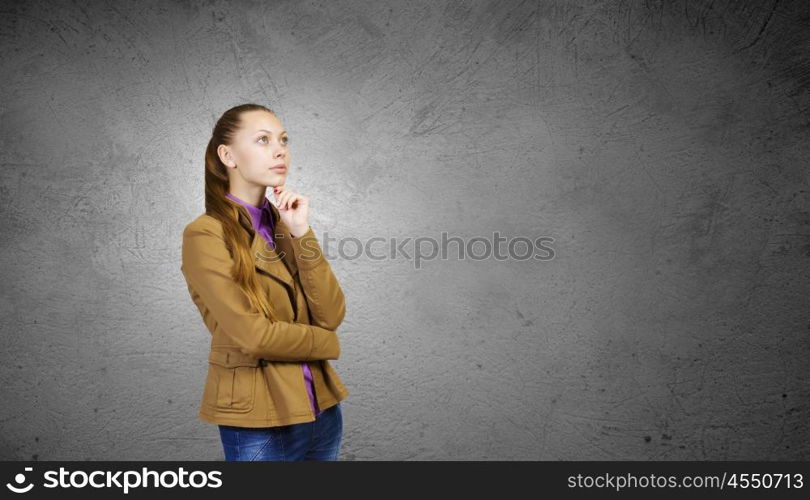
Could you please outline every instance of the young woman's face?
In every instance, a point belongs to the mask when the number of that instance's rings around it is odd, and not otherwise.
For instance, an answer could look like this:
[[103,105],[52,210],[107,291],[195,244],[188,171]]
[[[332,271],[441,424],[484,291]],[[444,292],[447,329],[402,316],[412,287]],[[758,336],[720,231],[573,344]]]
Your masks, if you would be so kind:
[[287,134],[279,120],[273,114],[260,110],[242,113],[241,128],[224,155],[223,162],[227,165],[237,167],[231,171],[249,183],[262,186],[279,186],[285,183],[289,167],[289,154]]

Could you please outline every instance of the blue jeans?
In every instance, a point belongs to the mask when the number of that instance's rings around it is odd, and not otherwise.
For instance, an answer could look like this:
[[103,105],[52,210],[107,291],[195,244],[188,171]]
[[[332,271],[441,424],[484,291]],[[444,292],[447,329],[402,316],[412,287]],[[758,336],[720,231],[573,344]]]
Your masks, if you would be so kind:
[[342,434],[342,411],[339,402],[328,408],[312,422],[272,427],[252,428],[223,425],[218,425],[225,454],[225,461],[281,461],[304,460],[334,461],[338,459]]

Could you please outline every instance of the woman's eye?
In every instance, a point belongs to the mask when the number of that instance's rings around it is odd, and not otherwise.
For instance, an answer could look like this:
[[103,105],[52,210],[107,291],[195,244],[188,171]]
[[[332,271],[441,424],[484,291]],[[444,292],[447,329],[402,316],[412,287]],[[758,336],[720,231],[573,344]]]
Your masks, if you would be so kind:
[[[257,142],[259,142],[265,144],[269,143],[268,136],[265,135],[260,137]],[[286,135],[285,137],[281,138],[282,144],[286,145],[289,141],[289,139]]]

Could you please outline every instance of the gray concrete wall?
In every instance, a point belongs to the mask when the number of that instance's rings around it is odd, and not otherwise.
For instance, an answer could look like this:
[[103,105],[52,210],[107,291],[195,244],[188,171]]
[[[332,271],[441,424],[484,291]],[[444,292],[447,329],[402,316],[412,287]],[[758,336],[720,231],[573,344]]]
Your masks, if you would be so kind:
[[126,3],[5,2],[1,18],[3,87],[0,108],[2,316],[0,459],[218,460],[223,457],[216,428],[196,419],[210,337],[190,299],[179,266],[182,227],[203,211],[203,152],[215,119],[230,106],[254,101],[273,107],[290,133],[293,158],[289,186],[312,199],[312,227],[323,238],[459,237],[552,238],[553,259],[433,260],[348,258],[327,247],[348,299],[341,358],[334,364],[352,394],[344,402],[343,460],[484,459],[605,460],[808,459],[810,214],[807,158],[810,151],[810,10],[803,1],[405,2],[377,0],[322,2],[148,2]]

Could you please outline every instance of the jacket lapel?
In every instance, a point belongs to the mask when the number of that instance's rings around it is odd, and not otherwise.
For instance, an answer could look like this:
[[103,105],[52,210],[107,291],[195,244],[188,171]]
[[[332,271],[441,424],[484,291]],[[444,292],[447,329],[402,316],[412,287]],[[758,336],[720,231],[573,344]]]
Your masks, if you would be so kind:
[[293,277],[297,270],[290,242],[290,232],[280,217],[276,207],[270,204],[274,220],[274,240],[276,244],[275,250],[255,231],[251,245],[251,250],[254,257],[255,267],[284,283],[294,292],[294,284]]

